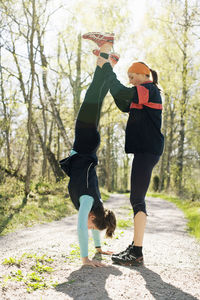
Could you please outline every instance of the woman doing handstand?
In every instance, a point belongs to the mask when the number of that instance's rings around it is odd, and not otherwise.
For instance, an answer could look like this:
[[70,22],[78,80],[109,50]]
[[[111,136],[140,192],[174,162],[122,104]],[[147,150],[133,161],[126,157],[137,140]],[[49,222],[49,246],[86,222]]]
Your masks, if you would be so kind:
[[[100,143],[100,136],[98,130],[101,108],[105,97],[108,91],[101,68],[97,66],[91,83],[86,93],[85,97],[78,114],[75,127],[75,140],[69,157],[62,160],[60,162],[61,167],[70,178],[68,186],[70,197],[76,209],[79,211],[78,216],[78,236],[82,261],[83,265],[102,266],[104,265],[99,262],[88,258],[88,230],[91,228],[95,246],[98,252],[105,254],[112,254],[110,251],[104,252],[101,249],[99,230],[103,230],[106,229],[106,236],[112,237],[116,226],[116,219],[113,212],[104,208],[101,197],[98,185],[98,181],[95,169],[98,162],[96,153]],[[98,42],[99,51],[103,53],[105,48],[109,52],[113,46],[114,38],[114,34],[106,34],[102,36],[101,42]],[[109,55],[105,53],[104,57],[109,59],[113,67],[119,58],[117,55],[113,54]],[[96,54],[96,50],[92,53]]]

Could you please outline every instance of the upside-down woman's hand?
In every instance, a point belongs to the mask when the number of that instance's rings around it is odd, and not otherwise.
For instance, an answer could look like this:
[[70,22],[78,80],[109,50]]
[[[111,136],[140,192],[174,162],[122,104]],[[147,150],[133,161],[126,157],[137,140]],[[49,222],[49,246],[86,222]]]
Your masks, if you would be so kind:
[[83,265],[87,265],[95,267],[106,267],[107,265],[100,262],[96,260],[91,260],[87,258],[89,257],[86,257],[82,258]]
[[96,248],[96,249],[98,252],[98,253],[106,255],[111,255],[114,253],[111,251],[104,251],[100,248]]

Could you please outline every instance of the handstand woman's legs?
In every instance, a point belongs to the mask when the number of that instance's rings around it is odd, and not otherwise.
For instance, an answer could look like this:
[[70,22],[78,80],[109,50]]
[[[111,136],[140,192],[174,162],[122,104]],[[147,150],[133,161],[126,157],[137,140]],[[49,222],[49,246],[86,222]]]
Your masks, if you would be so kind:
[[[108,91],[108,87],[104,81],[104,76],[103,76],[101,68],[97,66],[94,74],[93,79],[87,91],[83,102],[79,111],[75,127],[75,139],[74,143],[73,148],[77,153],[84,154],[95,153],[99,145],[100,141],[100,137],[99,133],[97,129],[99,122],[102,105],[105,97]],[[105,44],[100,48],[100,52],[108,53],[113,45],[109,44]]]
[[75,127],[75,139],[74,143],[73,148],[77,153],[84,154],[95,153],[99,145],[100,141],[100,136],[98,130],[97,130],[99,122],[101,109],[102,107],[103,101],[108,91],[108,89],[104,83],[104,80],[101,73],[101,68],[97,67],[94,74],[93,80],[90,86],[87,91],[83,102],[79,111]]

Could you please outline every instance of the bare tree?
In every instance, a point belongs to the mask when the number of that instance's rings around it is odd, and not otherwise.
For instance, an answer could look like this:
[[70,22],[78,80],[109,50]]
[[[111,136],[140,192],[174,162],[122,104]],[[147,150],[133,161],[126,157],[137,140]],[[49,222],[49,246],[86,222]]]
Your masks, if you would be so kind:
[[6,148],[6,152],[8,168],[11,169],[12,169],[11,153],[10,138],[10,129],[11,115],[8,110],[8,106],[6,103],[6,99],[4,85],[4,79],[2,65],[1,61],[2,57],[1,52],[2,45],[0,43],[0,84],[1,100],[3,108],[3,117],[2,130],[5,134]]
[[189,40],[188,33],[191,26],[190,20],[190,16],[188,10],[188,0],[185,0],[184,5],[184,22],[182,25],[182,45],[179,45],[180,49],[182,53],[182,96],[180,102],[180,120],[179,139],[178,144],[177,165],[177,169],[175,181],[177,183],[177,187],[180,194],[182,190],[182,180],[183,168],[184,152],[185,130],[186,118],[186,114],[189,96],[189,90],[187,80],[188,82],[188,62],[189,64],[188,48]]
[[38,22],[37,27],[37,35],[39,47],[40,56],[41,60],[42,70],[42,77],[44,90],[45,92],[52,109],[52,112],[58,127],[59,128],[65,144],[69,149],[73,146],[72,145],[67,135],[63,122],[61,118],[57,107],[56,102],[53,96],[50,91],[49,86],[48,88],[47,78],[48,64],[44,51],[44,46],[42,43],[42,36],[44,32],[44,30],[42,34],[40,30],[40,25]]
[[[28,196],[30,192],[30,186],[33,164],[33,140],[34,142],[33,133],[32,123],[33,113],[33,101],[35,81],[35,49],[34,42],[36,27],[36,13],[35,0],[25,4],[23,1],[23,11],[25,18],[27,22],[27,31],[21,31],[21,26],[15,17],[12,11],[5,4],[4,8],[8,18],[9,18],[13,21],[8,24],[10,36],[11,45],[6,45],[6,50],[10,52],[12,55],[16,66],[17,74],[11,71],[9,73],[16,78],[19,82],[24,101],[27,106],[27,116],[28,114],[27,123],[27,130],[28,134],[27,147],[26,172],[25,181],[25,194],[24,203],[26,203]],[[16,52],[16,41],[19,37],[19,32],[26,40],[27,44],[27,48],[29,67],[30,72],[29,73],[28,81],[26,83],[24,78],[22,69],[19,61],[19,57]],[[19,31],[16,35],[11,25],[17,26]]]

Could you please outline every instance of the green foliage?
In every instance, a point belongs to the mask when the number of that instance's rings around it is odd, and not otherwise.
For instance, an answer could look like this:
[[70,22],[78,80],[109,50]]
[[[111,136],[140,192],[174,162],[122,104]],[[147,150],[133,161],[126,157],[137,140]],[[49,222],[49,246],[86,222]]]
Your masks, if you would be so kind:
[[117,227],[120,228],[125,228],[123,229],[128,228],[133,226],[133,220],[131,219],[125,219],[127,220],[123,219],[118,219],[117,222]]
[[[65,262],[69,263],[76,263],[80,264],[80,258],[81,260],[80,252],[80,248],[78,244],[76,243],[74,244],[70,244],[70,248],[71,248],[68,254],[64,256],[66,260],[65,261]],[[108,259],[108,257],[100,257],[98,256],[99,254],[94,246],[93,238],[91,236],[89,239],[88,252],[88,256],[90,257],[94,257],[98,260],[99,259],[107,261]],[[101,241],[102,245],[107,245],[108,247],[108,242],[107,240],[103,240]]]
[[11,274],[9,278],[17,281],[23,281],[24,277],[24,276],[21,270],[20,269],[14,272],[11,272]]
[[110,194],[106,189],[102,188],[100,188],[101,195],[101,199],[104,201],[108,200],[110,196]]
[[[76,212],[71,201],[69,197],[66,193],[67,188],[67,184],[66,180],[58,183],[51,184],[51,191],[50,188],[50,183],[44,184],[40,183],[37,185],[45,189],[39,189],[39,191],[43,193],[38,195],[34,189],[32,195],[28,200],[27,205],[23,206],[22,204],[23,196],[23,189],[22,184],[14,179],[8,178],[5,184],[0,186],[0,234],[3,235],[13,231],[17,228],[21,228],[25,227],[32,226],[39,223],[50,222],[54,220],[58,220],[65,216],[70,215]],[[15,192],[13,191],[15,186]],[[47,192],[48,189],[49,195]],[[37,184],[33,185],[36,186]]]
[[[199,165],[200,149],[199,131],[200,127],[199,82],[199,52],[198,35],[194,35],[194,28],[199,18],[199,9],[188,2],[188,14],[185,19],[184,1],[157,1],[157,5],[152,6],[149,1],[146,14],[142,13],[141,28],[138,28],[136,11],[140,5],[136,1],[132,1],[130,6],[125,0],[115,1],[110,0],[90,1],[77,0],[64,3],[65,19],[65,24],[61,23],[63,19],[58,17],[62,10],[56,9],[52,15],[58,20],[57,28],[51,31],[52,24],[48,23],[48,13],[51,9],[51,1],[38,2],[35,6],[36,20],[43,34],[44,48],[44,53],[48,53],[47,60],[47,82],[51,83],[49,89],[58,109],[56,115],[49,101],[50,97],[45,97],[44,104],[40,96],[46,95],[42,81],[42,68],[39,54],[38,39],[34,39],[34,60],[32,68],[36,70],[37,76],[30,77],[30,56],[26,49],[31,49],[29,36],[31,20],[31,14],[26,18],[23,12],[29,12],[31,1],[22,1],[15,5],[13,1],[2,2],[2,20],[6,34],[4,44],[10,46],[10,50],[2,61],[2,87],[4,91],[0,105],[1,118],[0,123],[0,150],[0,159],[1,165],[17,171],[15,175],[22,174],[26,177],[27,163],[27,142],[28,134],[26,127],[28,119],[27,106],[27,100],[23,98],[22,86],[24,82],[26,92],[31,90],[33,94],[33,101],[32,112],[40,130],[43,142],[37,136],[31,137],[34,156],[32,163],[31,190],[26,208],[21,205],[24,195],[24,183],[7,177],[6,173],[0,171],[0,234],[5,234],[18,228],[26,226],[31,226],[36,223],[57,220],[69,214],[74,211],[67,196],[67,188],[68,178],[63,182],[55,184],[52,164],[47,160],[46,168],[43,145],[48,145],[54,157],[58,160],[65,156],[73,142],[74,134],[75,109],[83,99],[84,92],[91,80],[94,69],[96,58],[90,54],[94,44],[90,41],[81,40],[82,44],[78,45],[78,34],[92,30],[97,31],[112,31],[116,33],[115,50],[121,54],[121,58],[115,69],[120,80],[127,85],[127,68],[133,60],[143,60],[159,73],[159,81],[164,99],[163,122],[163,129],[165,136],[165,150],[163,154],[163,164],[161,169],[161,160],[156,169],[164,171],[159,177],[164,189],[169,178],[170,188],[177,189],[177,180],[182,180],[183,194],[195,200],[199,200],[200,181]],[[102,110],[100,126],[101,144],[98,152],[99,160],[98,172],[100,185],[111,191],[126,192],[129,181],[131,164],[128,157],[124,152],[124,138],[127,115],[117,109],[112,98],[107,96]],[[181,119],[183,114],[184,134],[183,173],[179,174],[181,169],[177,168]],[[58,119],[65,129],[69,141],[68,145],[64,142]],[[51,48],[48,44],[48,32],[47,28],[52,32],[55,42]],[[27,82],[26,78],[32,78],[36,80],[33,91],[29,88],[31,81]],[[107,193],[102,192],[102,200],[108,199]],[[20,84],[16,83],[17,78],[25,80]],[[4,136],[9,128],[8,141]],[[19,55],[22,46],[24,50],[23,55]],[[187,67],[186,73],[182,73],[183,67]],[[15,76],[8,70],[16,70]],[[11,163],[7,157],[10,151]],[[58,2],[52,1],[55,8]],[[153,188],[157,190],[157,182]],[[184,100],[183,93],[187,96]]]
[[[69,253],[65,258],[71,262],[75,262],[80,261],[80,248],[78,244],[70,244],[70,247],[71,249]],[[96,250],[93,243],[93,239],[91,238],[89,238],[88,255],[90,256],[95,255],[96,251]]]
[[69,262],[73,262],[77,260],[78,259],[80,259],[80,249],[79,245],[75,244],[70,244],[70,246],[72,249],[69,254],[70,255],[68,255],[65,257],[71,261]]
[[[50,257],[45,254],[39,256],[36,254],[27,253],[23,253],[21,257],[17,259],[17,258],[10,257],[9,259],[4,259],[3,264],[5,264],[11,266],[15,265],[18,269],[10,272],[10,274],[6,276],[3,276],[2,287],[5,286],[4,287],[8,284],[10,280],[12,281],[16,281],[23,282],[27,288],[28,293],[38,289],[43,289],[48,288],[53,286],[54,288],[57,284],[57,282],[50,281],[45,277],[46,275],[45,274],[51,273],[55,270],[50,266],[47,264],[51,264],[54,260]],[[22,271],[23,270],[19,269],[22,262],[23,262],[23,269],[27,263],[27,268],[30,268],[30,271],[26,272],[22,272]],[[42,264],[46,261],[47,265]]]
[[123,236],[124,232],[125,231],[122,231],[116,230],[114,234],[114,238],[117,239],[121,238]]
[[48,266],[42,265],[41,263],[37,262],[36,265],[32,266],[32,267],[31,269],[38,272],[38,273],[42,274],[44,272],[49,272],[47,273],[53,272],[53,268]]
[[20,267],[22,260],[23,259],[17,259],[14,257],[9,257],[8,259],[4,259],[3,264],[7,265],[11,265],[9,266],[14,265],[15,265],[19,267]]
[[47,195],[51,192],[52,188],[52,184],[48,182],[41,181],[37,183],[36,182],[35,188],[38,194],[43,195]]
[[[199,83],[199,47],[194,47],[197,41],[193,33],[196,20],[199,14],[198,8],[189,1],[185,2],[179,1],[169,1],[164,1],[160,10],[156,7],[149,11],[146,22],[147,29],[145,39],[148,44],[148,49],[146,53],[146,59],[153,69],[158,70],[158,76],[164,102],[162,129],[165,139],[165,147],[163,155],[158,166],[160,181],[163,189],[172,189],[180,195],[195,199],[199,198],[197,191],[200,187],[199,160],[199,140],[200,118]],[[150,29],[152,31],[152,35],[148,33]],[[152,38],[154,34],[157,38]]]
[[[27,202],[25,206],[22,205],[23,195],[23,186],[20,182],[13,179],[8,178],[4,185],[0,185],[0,235],[4,235],[17,229],[20,228],[32,226],[35,224],[49,222],[60,219],[66,216],[77,212],[74,207],[68,195],[67,190],[68,179],[53,184],[48,182],[44,182],[40,181],[36,184],[32,183],[33,191]],[[101,189],[102,200],[105,201],[109,198],[110,194],[105,189]]]

